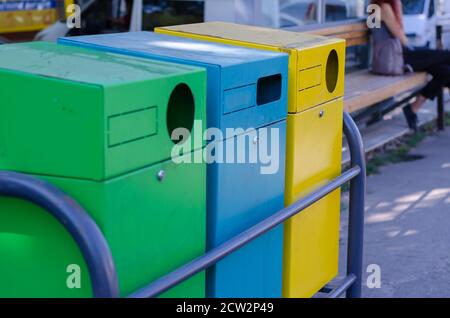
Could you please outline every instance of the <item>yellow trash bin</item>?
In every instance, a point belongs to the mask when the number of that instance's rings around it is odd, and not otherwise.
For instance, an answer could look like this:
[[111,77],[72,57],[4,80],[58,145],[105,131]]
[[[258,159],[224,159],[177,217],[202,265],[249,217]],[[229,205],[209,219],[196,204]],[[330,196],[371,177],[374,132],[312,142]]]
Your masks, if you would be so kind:
[[[345,40],[280,30],[218,22],[205,23],[158,28],[155,32],[229,44],[289,53],[288,105],[285,204],[289,205],[341,174],[343,105],[345,66]],[[283,297],[311,297],[336,276],[338,269],[340,191],[336,190],[286,223],[285,236],[283,282]]]

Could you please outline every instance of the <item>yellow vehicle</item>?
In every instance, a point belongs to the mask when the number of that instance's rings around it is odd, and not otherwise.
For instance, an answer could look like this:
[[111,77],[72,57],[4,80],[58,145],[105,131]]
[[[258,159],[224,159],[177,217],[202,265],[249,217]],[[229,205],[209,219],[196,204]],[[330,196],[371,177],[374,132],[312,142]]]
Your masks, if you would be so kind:
[[46,28],[51,25],[59,19],[62,6],[66,7],[66,5],[73,4],[73,0],[58,1],[42,0],[27,0],[23,1],[9,0],[0,1],[0,33],[11,33],[22,32],[39,31]]
[[[284,52],[289,54],[289,81],[288,104],[285,205],[289,205],[341,174],[343,106],[345,62],[345,40],[265,28],[217,22],[205,23],[156,28],[156,32],[261,49]],[[336,190],[286,223],[285,238],[283,280],[283,297],[309,297],[315,294],[337,274],[338,266],[340,190]]]

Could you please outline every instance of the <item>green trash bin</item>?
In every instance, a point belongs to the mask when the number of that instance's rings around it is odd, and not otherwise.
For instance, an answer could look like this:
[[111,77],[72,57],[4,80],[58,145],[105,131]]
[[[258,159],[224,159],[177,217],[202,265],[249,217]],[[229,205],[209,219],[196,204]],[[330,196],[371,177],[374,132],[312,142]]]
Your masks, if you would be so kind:
[[[205,116],[206,75],[204,69],[40,42],[34,43],[5,45],[0,47],[0,170],[12,170],[37,176],[57,186],[78,201],[96,221],[109,244],[117,270],[121,296],[125,296],[204,253],[205,248],[206,188],[206,167],[204,163],[175,163],[172,157],[172,150],[176,142],[171,139],[172,130],[179,127],[204,130]],[[11,198],[0,198],[0,297],[91,297],[92,293],[88,271],[76,244],[62,226],[47,213],[31,203]],[[200,273],[163,295],[173,297],[204,297],[204,273]],[[190,143],[192,151],[181,154],[181,158],[192,160],[200,155],[205,143],[194,141],[193,134],[185,143]]]

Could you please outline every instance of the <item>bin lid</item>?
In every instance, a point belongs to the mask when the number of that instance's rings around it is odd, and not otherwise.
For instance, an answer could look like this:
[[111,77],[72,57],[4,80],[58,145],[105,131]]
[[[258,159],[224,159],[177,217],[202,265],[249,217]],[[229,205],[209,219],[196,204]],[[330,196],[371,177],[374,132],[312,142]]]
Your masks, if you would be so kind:
[[43,42],[21,44],[9,44],[0,46],[0,85],[2,89],[2,106],[0,110],[0,169],[14,170],[26,173],[102,181],[178,156],[182,156],[205,145],[204,140],[196,141],[189,134],[185,140],[190,146],[172,154],[176,141],[171,141],[171,134],[178,126],[203,131],[206,124],[206,70],[202,68],[98,51]]
[[220,22],[207,22],[203,23],[190,24],[156,28],[156,32],[183,37],[193,37],[198,39],[244,46],[289,53],[290,58],[289,65],[289,101],[288,108],[290,113],[298,113],[337,98],[342,98],[344,94],[345,60],[346,43],[344,39],[323,36],[277,29]]
[[169,56],[173,58],[194,61],[223,67],[258,61],[266,61],[267,59],[280,58],[279,53],[215,43],[171,36],[152,32],[141,31],[143,32],[130,32],[111,34],[92,35],[60,38],[59,43],[63,44],[70,43],[74,44],[79,43],[86,45],[91,44],[95,47],[108,47],[112,52],[116,48],[118,53],[128,52],[133,52],[145,56],[152,55]]
[[[257,128],[284,119],[287,114],[287,84],[288,54],[248,48],[191,39],[150,32],[128,32],[122,33],[59,38],[59,44],[73,45],[142,57],[153,58],[161,60],[205,67],[208,71],[208,126],[224,130],[228,128]],[[261,101],[266,98],[264,107],[257,107]],[[269,96],[272,89],[274,96]]]
[[245,25],[223,22],[206,22],[200,23],[172,26],[159,28],[166,30],[189,34],[196,34],[202,36],[211,36],[245,42],[269,46],[287,50],[294,49],[299,50],[316,46],[320,46],[343,41],[344,40],[323,36],[304,33],[294,32],[271,28]]
[[127,56],[59,45],[47,42],[30,42],[32,43],[10,44],[0,46],[0,68],[59,79],[103,86],[147,80],[158,79],[191,71],[198,70],[193,67],[167,63],[141,58]]

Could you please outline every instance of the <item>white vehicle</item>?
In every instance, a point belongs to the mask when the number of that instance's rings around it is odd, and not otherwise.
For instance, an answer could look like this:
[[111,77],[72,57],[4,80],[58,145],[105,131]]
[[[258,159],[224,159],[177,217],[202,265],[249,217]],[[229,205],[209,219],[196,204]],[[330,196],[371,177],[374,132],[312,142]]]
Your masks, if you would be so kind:
[[329,21],[336,21],[346,19],[351,11],[351,6],[346,0],[324,0],[320,1],[310,0],[205,0],[205,21],[222,21],[246,24],[280,28]]
[[317,22],[319,20],[325,22],[346,20],[351,10],[351,7],[349,3],[343,0],[327,0],[324,5],[325,14],[320,13],[320,5],[313,1],[291,0],[280,0],[280,23],[279,27],[287,27],[304,25],[304,24]]
[[450,49],[450,0],[440,0],[439,2],[438,23],[438,24],[442,26],[443,33],[442,36],[442,42],[443,48]]
[[450,19],[450,0],[438,0],[438,16],[441,18],[446,19]]
[[404,21],[405,32],[412,46],[417,47],[425,47],[436,48],[436,34],[437,12],[437,2],[440,0],[402,0],[403,5]]

